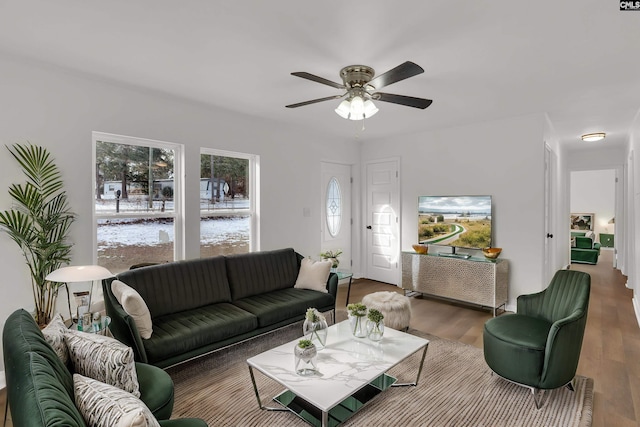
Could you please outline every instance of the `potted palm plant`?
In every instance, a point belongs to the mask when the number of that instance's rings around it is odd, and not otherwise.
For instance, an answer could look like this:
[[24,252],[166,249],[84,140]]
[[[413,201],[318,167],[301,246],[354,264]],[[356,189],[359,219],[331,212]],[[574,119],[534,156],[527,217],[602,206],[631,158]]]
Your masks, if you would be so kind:
[[10,184],[9,194],[13,202],[11,209],[0,212],[0,230],[4,231],[20,248],[29,269],[35,306],[35,315],[37,323],[42,326],[47,324],[54,314],[58,290],[62,283],[44,280],[47,275],[70,261],[70,255],[72,244],[67,241],[70,227],[75,219],[75,214],[70,211],[60,171],[48,150],[42,147],[29,144],[15,144],[6,148],[19,164],[26,178],[26,182],[22,184]]

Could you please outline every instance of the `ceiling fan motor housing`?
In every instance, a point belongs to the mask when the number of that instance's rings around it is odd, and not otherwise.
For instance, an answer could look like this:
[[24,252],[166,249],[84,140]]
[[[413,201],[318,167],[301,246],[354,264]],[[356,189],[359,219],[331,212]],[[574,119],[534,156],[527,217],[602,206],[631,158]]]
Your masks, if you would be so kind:
[[345,67],[340,71],[340,75],[347,89],[354,88],[364,88],[367,83],[372,80],[375,73],[374,69],[370,67],[362,65],[352,65]]

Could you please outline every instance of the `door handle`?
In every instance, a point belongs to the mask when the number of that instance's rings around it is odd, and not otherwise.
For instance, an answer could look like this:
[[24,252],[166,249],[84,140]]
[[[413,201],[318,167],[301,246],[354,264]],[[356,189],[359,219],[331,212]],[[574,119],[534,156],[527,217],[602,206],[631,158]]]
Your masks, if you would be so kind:
[[372,229],[372,227],[373,226],[369,225],[365,227],[368,229]]
[[553,234],[547,233],[546,237],[549,238],[553,238]]

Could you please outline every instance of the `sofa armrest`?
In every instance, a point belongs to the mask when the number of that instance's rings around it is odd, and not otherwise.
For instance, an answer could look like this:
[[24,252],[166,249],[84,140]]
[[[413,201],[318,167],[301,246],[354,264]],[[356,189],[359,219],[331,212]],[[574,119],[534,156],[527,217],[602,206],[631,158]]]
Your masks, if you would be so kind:
[[148,359],[146,353],[141,337],[133,319],[124,309],[116,299],[111,290],[111,283],[115,278],[104,279],[102,283],[106,313],[110,316],[111,320],[109,328],[115,338],[127,346],[133,349],[135,360],[139,362],[148,363]]
[[336,273],[331,272],[328,279],[326,288],[327,288],[329,294],[330,294],[335,298],[333,299],[337,299],[338,281],[338,277]]

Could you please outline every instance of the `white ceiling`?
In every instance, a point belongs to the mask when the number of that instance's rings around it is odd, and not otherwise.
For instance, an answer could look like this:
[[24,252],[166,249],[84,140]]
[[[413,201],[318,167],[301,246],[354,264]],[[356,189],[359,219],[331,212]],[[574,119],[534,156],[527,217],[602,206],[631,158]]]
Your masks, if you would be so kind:
[[527,2],[499,0],[454,1],[448,0],[372,0],[365,2],[327,0],[320,2],[296,0],[119,0],[99,1],[77,0],[0,0],[0,52],[31,58],[284,123],[292,122],[334,133],[339,138],[354,138],[361,124],[342,119],[333,112],[338,100],[288,110],[284,105],[341,93],[337,89],[289,75],[294,71],[305,71],[340,83],[339,70],[348,64],[371,65],[380,74],[410,59],[424,68],[425,73],[384,88],[385,92],[434,99],[433,104],[425,110],[379,102],[380,113],[366,122],[365,138],[379,138],[534,113],[547,113],[562,144],[568,147],[588,146],[578,140],[581,133],[607,131],[606,146],[623,146],[627,142],[631,124],[640,107],[640,13],[620,11],[617,0],[587,0],[575,1],[539,0]]

